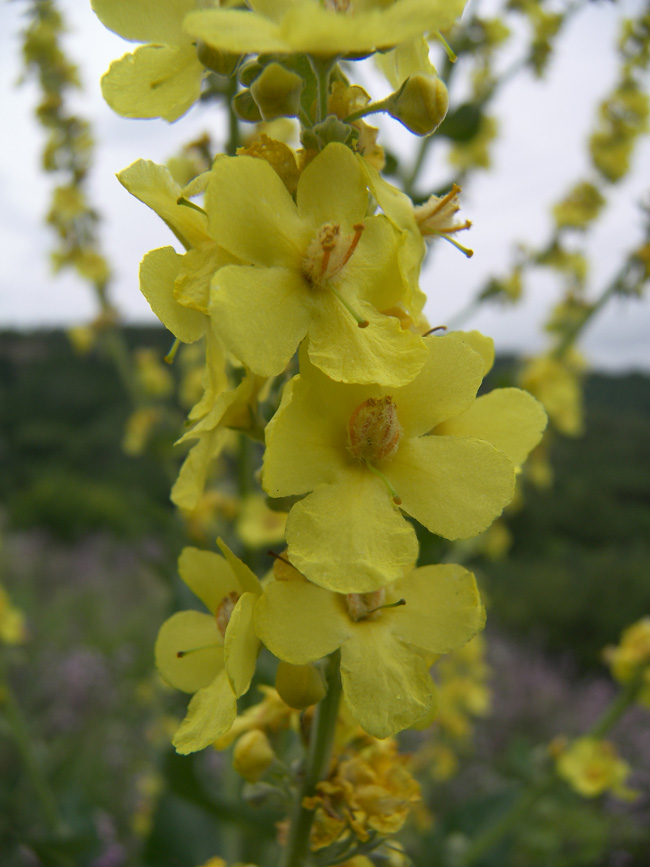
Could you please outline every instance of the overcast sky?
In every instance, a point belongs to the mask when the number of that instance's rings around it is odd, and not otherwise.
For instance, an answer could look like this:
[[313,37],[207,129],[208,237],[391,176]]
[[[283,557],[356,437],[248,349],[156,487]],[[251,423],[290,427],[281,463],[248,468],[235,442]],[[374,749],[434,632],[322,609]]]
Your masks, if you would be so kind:
[[[551,227],[549,208],[577,178],[589,176],[585,145],[599,101],[615,81],[616,63],[613,48],[621,13],[632,14],[641,8],[643,0],[623,0],[617,5],[607,2],[592,3],[573,20],[560,39],[547,77],[539,83],[525,72],[503,90],[494,108],[502,123],[502,135],[494,151],[494,170],[480,175],[464,190],[463,213],[475,224],[465,240],[476,252],[470,261],[441,240],[421,283],[429,296],[427,311],[431,324],[443,324],[468,303],[487,275],[505,273],[516,242],[534,245],[547,238]],[[185,142],[208,128],[219,142],[224,119],[218,111],[196,107],[178,123],[125,120],[113,114],[100,97],[99,77],[129,46],[102,26],[84,0],[60,0],[70,31],[65,46],[72,60],[79,64],[85,91],[75,98],[75,107],[91,120],[98,145],[91,183],[92,201],[103,215],[102,242],[117,275],[111,290],[117,306],[129,322],[152,323],[157,321],[138,290],[138,262],[149,249],[175,242],[162,222],[120,187],[114,174],[140,157],[163,162]],[[51,275],[47,258],[53,241],[43,223],[54,179],[39,170],[44,134],[32,119],[39,93],[33,82],[14,87],[21,71],[19,35],[25,3],[17,1],[0,5],[0,74],[2,83],[4,127],[0,179],[4,193],[0,217],[3,263],[0,287],[0,327],[35,328],[81,323],[92,318],[95,308],[91,291],[72,274]],[[650,187],[650,142],[647,135],[637,150],[632,175],[611,194],[609,210],[599,222],[590,245],[593,265],[589,291],[596,295],[620,264],[622,252],[634,248],[642,236],[638,204]],[[650,299],[639,301],[613,301],[587,331],[580,346],[594,366],[615,370],[650,369]],[[489,305],[467,324],[495,337],[498,351],[537,352],[547,345],[540,325],[558,295],[557,284],[541,273],[528,283],[526,301],[510,309]],[[440,148],[426,167],[423,189],[451,176]],[[390,119],[385,134],[402,148],[413,144]],[[480,7],[486,10],[493,4],[487,0]]]

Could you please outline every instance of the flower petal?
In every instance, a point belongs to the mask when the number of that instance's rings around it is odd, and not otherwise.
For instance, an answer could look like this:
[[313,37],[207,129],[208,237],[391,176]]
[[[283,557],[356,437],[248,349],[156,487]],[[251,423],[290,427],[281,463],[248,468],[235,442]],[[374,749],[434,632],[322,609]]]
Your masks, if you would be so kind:
[[309,330],[309,357],[313,364],[337,381],[366,384],[377,383],[388,386],[398,386],[412,381],[426,360],[426,349],[423,339],[410,331],[402,329],[398,319],[392,316],[380,314],[370,304],[352,298],[351,302],[357,313],[369,323],[367,327],[359,328],[357,322],[334,295],[323,288],[319,293],[318,301],[319,313],[312,321]]
[[247,156],[217,158],[213,166],[205,200],[205,207],[208,213],[211,234],[221,246],[247,264],[298,268],[309,239],[309,227],[302,224],[295,205],[283,182],[267,161]]
[[522,464],[530,452],[540,441],[547,422],[546,414],[541,404],[528,392],[514,388],[500,388],[478,398],[467,411],[456,417],[444,422],[435,429],[435,434],[468,437],[485,440],[507,455],[516,467]]
[[228,266],[217,271],[213,279],[209,309],[216,332],[230,351],[255,373],[265,376],[278,375],[284,370],[307,331],[311,314],[305,283],[297,272],[280,267]]
[[189,452],[183,463],[170,495],[171,501],[181,509],[193,510],[198,504],[204,492],[207,477],[213,462],[221,452],[227,443],[229,432],[223,428],[217,428],[199,437],[199,441]]
[[159,45],[143,46],[113,62],[101,80],[102,93],[109,106],[120,116],[132,118],[148,118],[161,117],[170,122],[176,120],[188,111],[200,96],[203,67],[198,61],[194,47],[180,48]]
[[178,563],[179,572],[184,582],[203,603],[212,614],[216,614],[217,609],[222,600],[232,592],[242,592],[239,583],[230,565],[224,558],[213,552],[192,547],[187,547],[182,550]]
[[172,742],[178,753],[184,755],[206,748],[229,730],[237,715],[236,699],[226,673],[223,669],[210,685],[198,691],[190,702],[187,715],[175,735]]
[[317,660],[335,651],[351,634],[352,622],[345,612],[339,596],[304,580],[287,581],[271,581],[265,588],[256,605],[254,617],[255,628],[259,637],[272,653],[280,659],[299,666]]
[[428,350],[428,356],[418,376],[409,384],[392,392],[400,423],[409,436],[419,436],[432,430],[435,425],[467,409],[472,403],[482,379],[482,358],[459,340],[450,340],[446,337],[432,336],[425,339]]
[[389,632],[372,622],[358,622],[352,636],[341,648],[341,676],[345,699],[354,718],[368,734],[380,738],[389,737],[415,723],[427,714],[434,700],[434,688],[425,663],[421,656],[397,640],[391,639]]
[[418,545],[414,529],[393,504],[385,485],[365,467],[351,468],[339,483],[322,486],[292,507],[287,520],[286,533],[290,561],[299,571],[316,584],[341,593],[373,591],[398,578],[417,559]]
[[177,302],[174,297],[174,282],[182,265],[182,256],[178,255],[172,247],[165,247],[148,252],[140,264],[140,288],[155,314],[166,328],[180,340],[185,343],[192,343],[202,337],[205,332],[208,321],[204,315],[195,310],[188,309]]
[[351,150],[343,144],[331,143],[302,171],[297,190],[297,205],[300,218],[309,223],[314,231],[320,228],[323,224],[331,222],[343,224],[348,231],[354,224],[363,220],[366,214],[368,203],[368,193],[363,172]]
[[269,53],[286,51],[286,43],[280,38],[279,29],[273,22],[244,11],[228,9],[215,9],[217,10],[195,11],[186,16],[183,25],[184,29],[190,36],[200,39],[213,46],[234,53]]
[[334,383],[307,362],[308,367],[303,363],[304,353],[301,349],[301,375],[293,378],[284,388],[280,407],[267,426],[265,433],[266,445],[262,474],[262,487],[271,496],[276,497],[307,493],[322,483],[332,483],[343,474],[349,465],[349,456],[346,449],[348,420],[354,409],[368,397],[368,389]]
[[253,611],[257,594],[246,592],[239,599],[232,612],[225,635],[224,648],[225,667],[235,693],[238,697],[247,692],[254,674],[260,643],[253,629]]
[[393,634],[405,641],[434,654],[447,653],[461,647],[484,627],[485,615],[474,576],[458,564],[428,565],[417,569],[405,578],[398,581],[391,588],[397,596],[405,599],[406,604],[392,611],[390,619]]
[[480,354],[484,362],[484,377],[492,369],[495,357],[494,340],[475,330],[467,332],[459,331],[449,332],[445,337],[458,340],[466,344]]
[[238,583],[241,592],[248,592],[256,596],[261,593],[261,586],[256,576],[250,568],[240,559],[234,554],[221,538],[217,538],[217,543]]
[[[172,686],[183,691],[192,693],[210,684],[223,666],[223,642],[214,617],[197,611],[181,611],[166,620],[159,631],[155,646],[155,657],[156,665],[164,679]],[[178,652],[196,650],[179,658]]]
[[403,440],[395,457],[382,468],[402,500],[402,509],[434,533],[451,540],[471,537],[483,531],[502,511],[514,494],[514,466],[508,458],[488,443],[470,438],[443,437],[433,435],[411,440]]
[[184,16],[195,8],[195,0],[167,0],[162,4],[157,0],[92,0],[92,8],[104,25],[117,34],[130,41],[159,43],[173,45],[187,41],[182,34],[181,26]]
[[209,236],[206,215],[196,210],[176,203],[182,194],[180,186],[173,179],[168,168],[147,160],[139,159],[117,174],[118,180],[130,193],[154,211],[170,228],[186,248],[211,241]]

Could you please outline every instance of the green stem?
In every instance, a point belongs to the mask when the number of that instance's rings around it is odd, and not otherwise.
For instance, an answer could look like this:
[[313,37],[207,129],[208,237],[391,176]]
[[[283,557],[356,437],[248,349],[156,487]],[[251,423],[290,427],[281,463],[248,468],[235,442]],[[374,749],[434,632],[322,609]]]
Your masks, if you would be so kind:
[[229,132],[228,139],[225,146],[226,153],[231,156],[235,155],[237,150],[241,143],[238,119],[233,108],[233,100],[237,93],[237,78],[233,73],[228,82],[226,100],[228,108],[228,116]]
[[587,736],[595,738],[601,738],[609,732],[627,710],[636,700],[641,689],[645,682],[644,676],[645,672],[643,666],[634,678],[626,683],[612,702],[605,710],[601,716],[587,732]]
[[487,831],[477,837],[465,852],[461,862],[463,867],[470,867],[478,861],[483,855],[491,850],[511,829],[515,827],[526,814],[545,793],[552,788],[557,779],[554,775],[549,775],[542,780],[534,787],[522,792],[507,812],[494,824],[489,827]]
[[0,653],[0,690],[2,694],[2,699],[0,705],[4,711],[26,771],[49,828],[56,834],[62,833],[63,828],[58,812],[55,798],[46,779],[41,770],[32,750],[32,742],[28,733],[26,723],[18,702],[8,679],[4,660]]
[[340,664],[340,655],[338,651],[329,657],[327,673],[328,679],[328,691],[325,697],[317,707],[310,739],[303,781],[297,796],[282,867],[304,867],[308,863],[309,851],[309,837],[315,811],[303,807],[303,798],[314,796],[317,783],[326,777],[333,745],[341,693]]
[[325,57],[309,55],[309,61],[313,71],[317,79],[318,89],[317,123],[322,122],[328,115],[329,81],[330,75],[333,68],[337,61],[335,57]]
[[615,293],[623,281],[630,266],[629,261],[626,261],[623,267],[597,300],[592,306],[588,308],[580,320],[565,333],[553,352],[555,358],[561,359],[575,342],[580,333],[594,316],[598,313]]
[[[513,829],[541,797],[552,789],[559,780],[555,773],[549,773],[529,789],[522,791],[508,811],[493,825],[473,841],[463,856],[462,867],[470,867],[495,846],[509,831]],[[644,672],[642,668],[636,676],[625,685],[591,728],[586,733],[586,737],[601,738],[606,735],[636,699],[644,683]]]

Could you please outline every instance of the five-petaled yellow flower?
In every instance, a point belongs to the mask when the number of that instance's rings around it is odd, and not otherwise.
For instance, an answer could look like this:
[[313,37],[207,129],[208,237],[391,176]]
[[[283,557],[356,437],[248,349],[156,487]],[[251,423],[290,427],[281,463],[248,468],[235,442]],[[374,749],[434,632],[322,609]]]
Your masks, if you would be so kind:
[[[486,366],[483,356],[470,347],[467,336],[426,337],[427,361],[413,382],[398,388],[333,382],[309,362],[306,349],[300,352],[300,373],[285,388],[279,410],[267,426],[262,485],[274,497],[309,494],[290,509],[286,530],[290,562],[314,583],[339,592],[371,592],[396,579],[418,558],[415,530],[402,514],[410,515],[433,532],[451,540],[478,535],[497,517],[513,496],[515,469],[539,440],[547,419],[541,405],[520,389],[499,389],[475,400]],[[483,349],[485,338],[468,338]]]
[[275,580],[268,584],[255,607],[255,628],[262,641],[280,659],[299,665],[317,660],[340,648],[342,685],[347,704],[353,716],[366,732],[376,737],[387,737],[431,715],[435,700],[435,688],[428,672],[425,655],[451,652],[469,641],[484,625],[484,614],[473,575],[458,565],[439,565],[419,568],[384,588],[370,593],[336,593],[317,586],[295,572],[295,580]]
[[173,743],[179,753],[185,754],[203,749],[228,731],[236,716],[236,698],[247,691],[254,673],[259,643],[252,626],[254,604],[261,591],[261,586],[252,571],[230,551],[222,541],[217,540],[224,556],[194,548],[185,548],[179,559],[179,572],[184,581],[209,610],[210,615],[192,610],[177,612],[162,625],[155,646],[156,664],[163,678],[172,686],[194,695],[189,705],[187,716],[174,736]]
[[404,234],[384,215],[367,215],[369,196],[363,162],[342,144],[330,144],[301,172],[295,203],[281,179],[265,160],[242,156],[216,160],[205,196],[211,234],[222,248],[245,264],[224,266],[214,273],[209,310],[216,333],[228,349],[253,372],[267,377],[281,373],[305,336],[309,334],[309,355],[313,364],[338,381],[402,385],[412,380],[424,362],[427,353],[421,337],[402,328],[398,317],[381,313],[394,307],[410,308],[411,290],[403,275],[399,254]]

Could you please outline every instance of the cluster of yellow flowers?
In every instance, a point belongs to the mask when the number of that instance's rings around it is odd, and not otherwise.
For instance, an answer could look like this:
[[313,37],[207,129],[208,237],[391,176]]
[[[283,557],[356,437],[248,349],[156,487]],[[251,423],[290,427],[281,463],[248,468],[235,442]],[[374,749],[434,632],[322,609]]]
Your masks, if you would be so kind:
[[[162,625],[156,644],[156,664],[167,683],[194,696],[172,743],[181,754],[232,743],[235,768],[252,784],[277,767],[272,731],[295,725],[299,708],[303,737],[312,705],[335,694],[340,676],[345,711],[363,731],[348,754],[340,750],[313,775],[296,804],[310,815],[312,849],[339,847],[336,864],[362,851],[356,846],[396,832],[419,797],[419,789],[390,737],[408,727],[429,725],[438,707],[430,667],[439,656],[464,646],[482,629],[485,617],[474,576],[459,564],[418,565],[417,524],[449,540],[468,539],[486,530],[513,497],[517,470],[541,438],[547,419],[540,402],[523,390],[508,387],[476,396],[494,360],[493,342],[477,332],[440,334],[423,317],[425,297],[417,282],[429,239],[443,237],[470,256],[454,237],[471,224],[457,220],[459,187],[418,207],[381,175],[385,154],[362,117],[382,110],[419,135],[431,134],[446,114],[447,92],[430,61],[425,33],[438,37],[461,14],[465,0],[263,0],[211,6],[190,0],[156,4],[148,0],[93,0],[93,7],[106,26],[143,45],[112,65],[101,83],[108,103],[123,116],[179,119],[202,94],[202,82],[217,73],[230,100],[231,121],[297,117],[302,128],[299,150],[266,133],[215,158],[210,168],[181,186],[167,168],[141,159],[118,175],[125,188],[160,216],[185,251],[168,246],[153,250],[141,261],[140,286],[152,309],[179,343],[204,346],[202,390],[191,408],[183,440],[192,443],[171,494],[183,511],[201,510],[212,468],[236,434],[264,444],[260,486],[286,515],[286,550],[262,579],[219,538],[217,552],[185,547],[179,559],[179,575],[208,611],[178,611]],[[337,64],[370,56],[381,48],[380,66],[395,91],[376,103]],[[277,659],[276,693],[237,717],[237,702],[252,686],[261,647]],[[144,356],[139,371],[149,388],[165,389],[164,379]]]
[[[435,657],[462,646],[483,627],[484,615],[473,574],[453,564],[416,567],[418,544],[413,519],[430,531],[452,540],[472,537],[486,529],[513,497],[516,470],[539,440],[547,419],[538,401],[520,389],[501,389],[475,397],[494,356],[492,341],[476,332],[439,335],[426,324],[418,278],[428,236],[448,236],[470,224],[455,224],[459,189],[416,210],[410,199],[380,176],[374,140],[365,160],[360,134],[342,135],[343,121],[328,113],[331,103],[345,104],[347,83],[329,78],[337,58],[365,56],[380,48],[398,88],[392,98],[373,105],[347,94],[354,118],[383,109],[412,128],[440,114],[441,85],[429,61],[423,34],[449,27],[462,10],[463,1],[397,0],[392,3],[249,2],[250,8],[200,8],[191,0],[163,5],[94,0],[93,7],[105,25],[129,39],[148,43],[113,64],[101,83],[106,100],[123,116],[178,118],[200,97],[202,79],[219,58],[234,54],[240,69],[247,54],[272,54],[281,60],[305,54],[318,75],[312,109],[292,102],[305,127],[301,151],[267,137],[234,156],[218,155],[211,168],[181,189],[166,168],[141,159],[118,175],[127,190],[157,212],[186,250],[181,256],[171,245],[147,253],[140,268],[141,290],[164,325],[183,343],[205,342],[203,394],[190,411],[185,439],[195,440],[171,495],[178,506],[193,509],[202,498],[209,470],[234,429],[266,442],[260,483],[270,498],[289,498],[286,558],[263,582],[219,539],[222,555],[187,547],[178,562],[181,577],[209,610],[177,612],[162,626],[155,649],[158,668],[170,684],[195,695],[173,743],[182,754],[204,748],[226,734],[237,717],[237,699],[250,688],[261,643],[278,658],[297,707],[321,698],[313,665],[340,649],[342,687],[348,709],[366,732],[381,739],[433,717],[436,694],[428,669]],[[267,84],[250,90],[264,115],[275,86],[278,103],[286,107],[286,77],[258,61]],[[275,378],[285,383],[274,415],[266,426],[259,406],[270,398]],[[286,382],[296,356],[299,372]],[[202,207],[190,200],[204,194]]]

